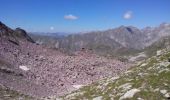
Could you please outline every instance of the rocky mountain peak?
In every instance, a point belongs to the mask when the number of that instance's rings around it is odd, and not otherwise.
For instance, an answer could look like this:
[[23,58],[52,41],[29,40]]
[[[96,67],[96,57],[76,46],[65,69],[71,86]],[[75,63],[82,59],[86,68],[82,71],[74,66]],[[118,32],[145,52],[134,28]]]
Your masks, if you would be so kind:
[[0,21],[0,37],[3,36],[10,36],[12,32],[12,29],[11,29],[4,24]]
[[1,22],[0,23],[0,37],[2,37],[14,42],[17,42],[22,39],[26,40],[30,42],[34,43],[34,42],[28,35],[26,31],[20,28],[17,28],[14,30],[10,28]]
[[115,30],[118,30],[124,32],[128,32],[134,34],[139,33],[141,31],[137,28],[132,26],[121,26]]
[[26,31],[20,28],[16,28],[14,31],[15,35],[20,38],[24,38],[29,41],[33,43],[35,42],[28,36]]

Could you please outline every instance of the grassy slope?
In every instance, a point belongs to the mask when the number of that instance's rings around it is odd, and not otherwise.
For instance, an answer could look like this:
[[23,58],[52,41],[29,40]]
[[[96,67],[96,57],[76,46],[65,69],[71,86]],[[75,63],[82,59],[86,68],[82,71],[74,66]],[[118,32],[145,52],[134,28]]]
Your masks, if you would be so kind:
[[[145,100],[167,100],[168,96],[167,98],[166,96],[170,95],[170,62],[168,62],[168,58],[170,58],[170,52],[168,53],[164,53],[163,55],[159,56],[155,56],[147,60],[128,70],[128,71],[116,78],[111,78],[99,81],[88,86],[83,87],[80,89],[62,97],[61,96],[61,100],[82,100],[86,99],[88,100],[92,100],[96,98],[98,100],[110,100],[115,99],[113,100],[118,100],[128,91],[132,89],[137,89],[140,91],[136,93],[135,93],[133,97],[124,100],[137,100],[141,98]],[[161,90],[166,90],[166,92],[165,94],[161,93]],[[56,97],[50,97],[53,99]]]

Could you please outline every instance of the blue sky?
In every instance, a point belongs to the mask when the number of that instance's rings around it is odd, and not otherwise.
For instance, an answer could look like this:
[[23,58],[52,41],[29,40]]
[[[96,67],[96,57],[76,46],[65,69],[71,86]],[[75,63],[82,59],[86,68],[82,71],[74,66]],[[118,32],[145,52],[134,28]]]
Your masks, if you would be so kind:
[[97,30],[104,30],[117,27],[123,25],[132,25],[137,27],[142,28],[146,26],[156,26],[163,22],[170,23],[170,0],[0,0],[0,21],[13,28],[20,27],[30,32],[77,32]]

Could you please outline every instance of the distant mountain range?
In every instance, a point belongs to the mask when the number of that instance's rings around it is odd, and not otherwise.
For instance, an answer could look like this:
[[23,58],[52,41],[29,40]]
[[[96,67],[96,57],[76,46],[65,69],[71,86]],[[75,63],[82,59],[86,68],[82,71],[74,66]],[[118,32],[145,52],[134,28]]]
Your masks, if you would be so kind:
[[[72,52],[80,50],[83,48],[92,50],[99,54],[104,55],[108,54],[115,55],[123,54],[128,53],[140,51],[150,46],[154,43],[160,39],[164,38],[162,37],[170,36],[170,24],[166,23],[162,23],[157,27],[147,27],[143,29],[139,29],[135,27],[131,26],[121,26],[117,28],[103,31],[90,32],[82,34],[73,34],[66,36],[55,36],[55,40],[53,35],[51,38],[50,36],[41,38],[35,37],[31,35],[34,40],[42,44],[47,44],[52,46],[50,47],[58,48],[63,50],[67,52]],[[49,41],[50,38],[50,43]]]

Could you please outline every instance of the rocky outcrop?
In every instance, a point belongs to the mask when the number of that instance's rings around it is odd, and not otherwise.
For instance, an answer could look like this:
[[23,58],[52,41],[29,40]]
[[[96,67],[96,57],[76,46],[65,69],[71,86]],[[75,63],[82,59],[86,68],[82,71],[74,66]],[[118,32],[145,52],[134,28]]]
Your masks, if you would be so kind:
[[0,23],[0,37],[5,36],[12,36],[13,34],[13,30],[9,28],[4,24],[1,22]]
[[0,37],[3,38],[1,37],[6,38],[7,38],[7,39],[15,44],[18,44],[20,40],[24,40],[34,43],[34,42],[28,35],[25,30],[21,29],[22,28],[17,28],[14,30],[12,30],[12,29],[8,27],[4,24],[1,22],[0,23]]
[[28,40],[30,42],[34,43],[34,42],[30,36],[28,36],[28,35],[25,30],[24,30],[20,28],[16,28],[14,31],[14,33],[17,37]]

